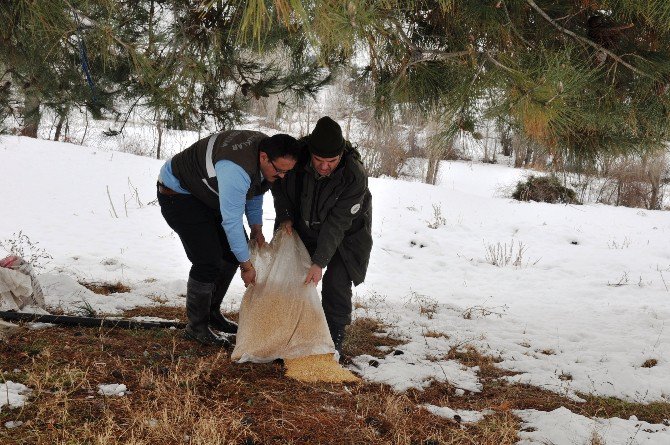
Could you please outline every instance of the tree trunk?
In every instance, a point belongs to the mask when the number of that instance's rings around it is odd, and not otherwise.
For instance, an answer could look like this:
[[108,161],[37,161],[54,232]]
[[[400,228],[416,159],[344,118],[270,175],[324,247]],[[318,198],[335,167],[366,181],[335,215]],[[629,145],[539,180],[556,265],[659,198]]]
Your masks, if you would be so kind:
[[30,91],[26,91],[25,96],[23,114],[23,126],[20,132],[22,136],[37,138],[38,130],[41,118],[40,108],[41,102],[39,97]]
[[[84,132],[82,138],[80,142],[80,145],[83,145],[88,130],[89,124],[88,116],[88,112],[85,108],[84,112],[85,122]],[[66,125],[66,136],[67,134],[67,123]]]
[[483,145],[484,153],[482,161],[485,162],[490,162],[491,160],[489,157],[489,151],[488,147],[489,141],[489,126],[487,123],[486,128],[486,132],[484,137],[484,141]]
[[525,142],[520,136],[516,135],[513,139],[515,147],[513,151],[514,155],[514,167],[519,168],[523,167],[524,157],[525,157],[526,149]]
[[162,138],[163,130],[162,123],[160,118],[158,118],[157,121],[157,129],[158,137],[156,153],[156,159],[161,159],[161,152]]
[[350,135],[351,125],[354,113],[354,110],[355,104],[351,104],[350,106],[350,110],[348,114],[345,132],[345,140],[349,140]]
[[427,150],[427,160],[428,162],[426,176],[424,181],[428,184],[435,185],[437,181],[439,170],[440,162],[443,158],[448,148],[443,146],[438,143],[429,143]]
[[425,178],[425,183],[435,185],[439,163],[439,160],[431,153],[430,153],[427,160],[428,161],[427,170]]
[[512,155],[513,150],[512,139],[508,133],[504,133],[501,137],[502,152],[504,156],[508,157]]
[[500,143],[502,147],[502,154],[507,157],[512,156],[513,150],[513,136],[511,127],[502,120],[498,119],[496,125],[498,132],[500,136]]
[[270,128],[278,129],[277,120],[278,122],[279,106],[279,99],[278,95],[272,95],[265,99],[266,105],[266,119],[269,124]]
[[525,148],[526,150],[526,155],[524,159],[523,164],[525,166],[530,166],[533,155],[533,149],[530,144],[527,143]]
[[659,210],[662,208],[663,194],[663,177],[667,167],[664,152],[655,156],[651,163],[647,163],[647,173],[649,181],[651,187],[650,196],[648,207],[649,210]]
[[54,137],[53,141],[59,141],[60,139],[61,134],[63,126],[65,122],[68,113],[68,109],[58,114],[58,121],[56,125]]

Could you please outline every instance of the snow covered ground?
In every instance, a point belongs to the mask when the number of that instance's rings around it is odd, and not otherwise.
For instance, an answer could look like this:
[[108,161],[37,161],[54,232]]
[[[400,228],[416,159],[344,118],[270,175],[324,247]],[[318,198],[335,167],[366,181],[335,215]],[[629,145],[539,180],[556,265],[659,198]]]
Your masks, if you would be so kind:
[[[502,360],[499,366],[519,373],[510,380],[528,383],[578,399],[581,392],[639,402],[670,401],[670,213],[599,205],[572,206],[517,202],[501,196],[501,188],[512,186],[525,172],[498,165],[443,162],[438,186],[387,179],[371,179],[374,245],[367,281],[354,290],[362,304],[355,316],[373,315],[393,325],[392,334],[408,340],[401,355],[390,355],[372,367],[367,356],[355,359],[365,379],[386,382],[401,391],[411,387],[425,387],[433,380],[447,380],[464,392],[480,391],[476,370],[439,357],[453,346],[471,345]],[[153,204],[156,178],[163,161],[96,148],[9,136],[0,138],[0,176],[3,180],[2,217],[0,221],[0,241],[7,245],[21,233],[33,244],[25,246],[25,257],[36,254],[47,304],[73,313],[92,308],[98,312],[113,314],[132,307],[160,304],[182,305],[189,265],[179,241],[161,217],[159,207]],[[548,413],[518,412],[529,432],[522,434],[522,443],[583,444],[598,430],[607,443],[670,444],[670,426],[643,425],[635,419],[586,419],[564,409]],[[92,293],[77,281],[123,283],[132,291],[105,296]],[[237,277],[223,305],[237,310],[245,288]],[[274,210],[268,193],[265,203],[266,237],[270,237]],[[186,146],[195,140],[168,143]],[[649,360],[657,361],[653,367],[642,366]]]

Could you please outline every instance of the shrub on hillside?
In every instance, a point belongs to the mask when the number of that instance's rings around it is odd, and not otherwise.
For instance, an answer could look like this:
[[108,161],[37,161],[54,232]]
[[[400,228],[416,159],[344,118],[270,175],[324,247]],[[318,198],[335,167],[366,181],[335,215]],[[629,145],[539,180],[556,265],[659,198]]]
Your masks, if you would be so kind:
[[522,201],[532,201],[552,203],[581,204],[576,197],[575,191],[567,187],[563,186],[556,176],[536,176],[530,175],[525,182],[521,181],[517,183],[516,189],[512,194],[512,198]]

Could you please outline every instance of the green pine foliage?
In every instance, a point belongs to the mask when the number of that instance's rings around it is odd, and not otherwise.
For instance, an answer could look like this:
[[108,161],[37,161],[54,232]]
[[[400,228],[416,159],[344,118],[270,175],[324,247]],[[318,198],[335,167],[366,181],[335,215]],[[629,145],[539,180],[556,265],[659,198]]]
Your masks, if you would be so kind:
[[[9,82],[8,92],[0,102],[0,111],[22,117],[24,134],[35,136],[43,110],[49,108],[64,116],[71,109],[86,107],[95,116],[116,116],[120,127],[109,131],[110,135],[122,130],[124,121],[134,108],[143,107],[152,111],[168,128],[197,129],[209,120],[219,128],[228,128],[238,121],[244,102],[277,93],[293,94],[297,97],[313,96],[323,84],[329,81],[329,72],[310,54],[306,35],[295,32],[295,28],[289,21],[271,22],[271,27],[262,34],[251,33],[255,40],[247,39],[246,29],[251,20],[281,16],[273,5],[261,13],[250,13],[250,8],[263,2],[244,2],[161,0],[58,0],[47,2],[8,0],[0,4],[0,20],[7,25],[0,28],[0,67],[4,67],[2,81]],[[89,85],[83,67],[82,44],[86,51],[93,88]],[[300,2],[288,2],[292,9]]]
[[[0,113],[21,113],[27,134],[34,133],[41,111],[48,107],[63,116],[71,109],[86,107],[97,116],[106,114],[120,117],[137,106],[151,109],[159,121],[172,128],[198,128],[211,121],[220,129],[235,125],[246,102],[279,93],[299,98],[313,96],[330,78],[331,73],[362,54],[369,62],[357,73],[363,84],[374,86],[370,99],[378,116],[391,121],[410,111],[432,116],[438,113],[444,139],[463,131],[476,135],[482,121],[504,122],[507,129],[546,147],[557,164],[563,159],[595,159],[602,154],[641,153],[661,149],[670,129],[670,3],[665,0],[491,0],[480,1],[452,0],[195,0],[55,0],[51,1],[7,0],[0,4],[0,69]],[[95,90],[90,89],[82,69],[81,44],[86,45]]]
[[[449,135],[457,130],[473,131],[478,120],[504,118],[518,132],[548,147],[556,159],[569,156],[595,158],[598,153],[638,153],[658,149],[668,137],[670,88],[670,3],[663,0],[640,2],[632,0],[492,0],[476,2],[461,0],[354,0],[339,2],[313,0],[301,3],[302,10],[293,16],[299,30],[308,33],[324,63],[351,55],[358,46],[367,54],[371,62],[364,72],[375,85],[375,106],[389,117],[400,107],[412,106],[430,113],[437,107],[443,114],[443,126]],[[288,2],[258,0],[269,8]],[[254,25],[271,26],[268,21]]]

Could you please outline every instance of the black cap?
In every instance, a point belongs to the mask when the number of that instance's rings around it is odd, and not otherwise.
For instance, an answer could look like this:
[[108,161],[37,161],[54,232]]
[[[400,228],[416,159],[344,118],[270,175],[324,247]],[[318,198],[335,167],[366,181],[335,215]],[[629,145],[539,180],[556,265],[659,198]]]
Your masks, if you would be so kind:
[[314,155],[324,158],[332,158],[340,155],[344,151],[345,143],[340,125],[328,116],[324,116],[318,120],[311,134],[306,138],[309,151]]

